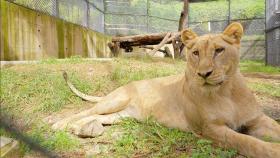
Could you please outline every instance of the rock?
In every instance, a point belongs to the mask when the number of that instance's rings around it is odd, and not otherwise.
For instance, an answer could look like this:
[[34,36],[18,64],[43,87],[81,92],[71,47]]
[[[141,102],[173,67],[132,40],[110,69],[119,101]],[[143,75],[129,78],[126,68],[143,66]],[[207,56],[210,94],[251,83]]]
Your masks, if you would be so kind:
[[19,158],[20,156],[19,145],[18,141],[14,140],[14,139],[1,136],[0,139],[0,157],[3,158]]

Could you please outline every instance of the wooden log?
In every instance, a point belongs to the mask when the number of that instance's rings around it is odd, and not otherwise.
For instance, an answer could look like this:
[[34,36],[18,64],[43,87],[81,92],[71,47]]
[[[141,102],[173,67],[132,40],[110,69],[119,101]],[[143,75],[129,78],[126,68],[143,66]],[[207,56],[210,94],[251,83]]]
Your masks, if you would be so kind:
[[[160,43],[168,33],[169,32],[165,32],[163,33],[146,34],[142,35],[127,36],[121,37],[113,37],[112,40],[113,43],[118,42],[120,43],[120,48],[126,49],[125,48],[133,46],[150,45],[156,45]],[[180,32],[176,32],[172,34],[176,34],[178,37],[180,34]],[[171,43],[171,40],[168,40],[168,43]]]
[[164,45],[166,44],[170,37],[171,33],[169,32],[168,32],[161,42],[157,45],[156,44],[155,49],[153,49],[150,53],[153,55]]
[[[153,50],[154,48],[154,46],[139,46],[139,48],[143,48]],[[157,51],[164,53],[166,53],[165,50],[158,49],[160,50]]]

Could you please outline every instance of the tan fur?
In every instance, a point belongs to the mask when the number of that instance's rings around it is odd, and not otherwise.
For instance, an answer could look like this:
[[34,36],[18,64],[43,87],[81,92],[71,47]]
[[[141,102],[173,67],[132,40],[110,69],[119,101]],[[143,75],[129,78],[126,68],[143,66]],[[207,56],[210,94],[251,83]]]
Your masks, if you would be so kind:
[[[103,98],[91,109],[62,120],[53,125],[53,129],[61,129],[68,128],[74,133],[81,136],[94,136],[103,133],[100,128],[95,132],[94,127],[101,127],[100,124],[110,124],[114,123],[123,117],[132,117],[139,120],[143,120],[151,116],[167,127],[178,128],[185,131],[191,131],[206,138],[213,140],[218,145],[224,147],[237,149],[239,153],[247,156],[259,158],[280,158],[280,144],[267,142],[261,140],[264,136],[269,137],[276,141],[280,141],[280,127],[278,123],[264,115],[250,90],[247,87],[243,77],[238,70],[240,40],[243,33],[243,27],[238,23],[232,23],[222,34],[198,36],[190,30],[184,30],[182,33],[182,41],[188,48],[186,55],[187,64],[185,74],[147,80],[133,82],[117,89]],[[201,76],[208,74],[206,79]],[[222,51],[216,51],[223,47]]]

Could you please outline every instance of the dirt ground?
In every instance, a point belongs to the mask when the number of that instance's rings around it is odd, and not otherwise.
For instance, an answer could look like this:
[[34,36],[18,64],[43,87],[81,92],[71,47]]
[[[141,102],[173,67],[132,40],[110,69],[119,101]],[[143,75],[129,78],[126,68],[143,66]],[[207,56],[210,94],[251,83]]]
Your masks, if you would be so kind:
[[[280,121],[280,98],[278,97],[274,97],[269,95],[254,91],[255,97],[256,95],[257,100],[263,108],[264,112],[269,116],[278,121]],[[246,80],[250,83],[271,83],[271,84],[276,86],[277,84],[279,87],[280,83],[280,80],[276,79],[268,79],[260,78],[246,77]]]

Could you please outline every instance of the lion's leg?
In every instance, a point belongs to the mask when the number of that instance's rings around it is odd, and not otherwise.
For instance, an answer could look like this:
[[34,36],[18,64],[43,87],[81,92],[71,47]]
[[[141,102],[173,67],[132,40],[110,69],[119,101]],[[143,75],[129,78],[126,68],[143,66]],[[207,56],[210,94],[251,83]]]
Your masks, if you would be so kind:
[[220,125],[209,125],[211,126],[207,126],[207,127],[203,133],[203,135],[213,140],[218,145],[222,147],[232,148],[237,150],[240,154],[251,157],[258,158],[276,158],[280,157],[280,144],[265,142],[261,140],[251,136],[243,134],[241,134],[233,130],[226,126]]
[[66,118],[59,121],[52,125],[52,128],[55,130],[61,130],[66,129],[69,124],[70,124],[86,117],[88,117],[95,114],[109,114],[113,113],[118,112],[126,108],[130,100],[130,99],[127,95],[123,94],[119,94],[119,93],[114,92],[104,97],[104,99],[97,103],[94,107],[79,113]]
[[253,125],[249,127],[248,134],[258,138],[261,139],[266,139],[274,141],[280,141],[280,125],[274,120],[265,115],[264,115],[259,118],[253,121]]
[[71,132],[78,136],[83,137],[93,137],[101,135],[104,131],[105,130],[103,126],[104,125],[110,125],[118,122],[122,119],[120,118],[129,117],[131,116],[124,110],[116,113],[105,115],[97,115],[97,114],[86,117],[79,120],[71,124],[69,128]]

